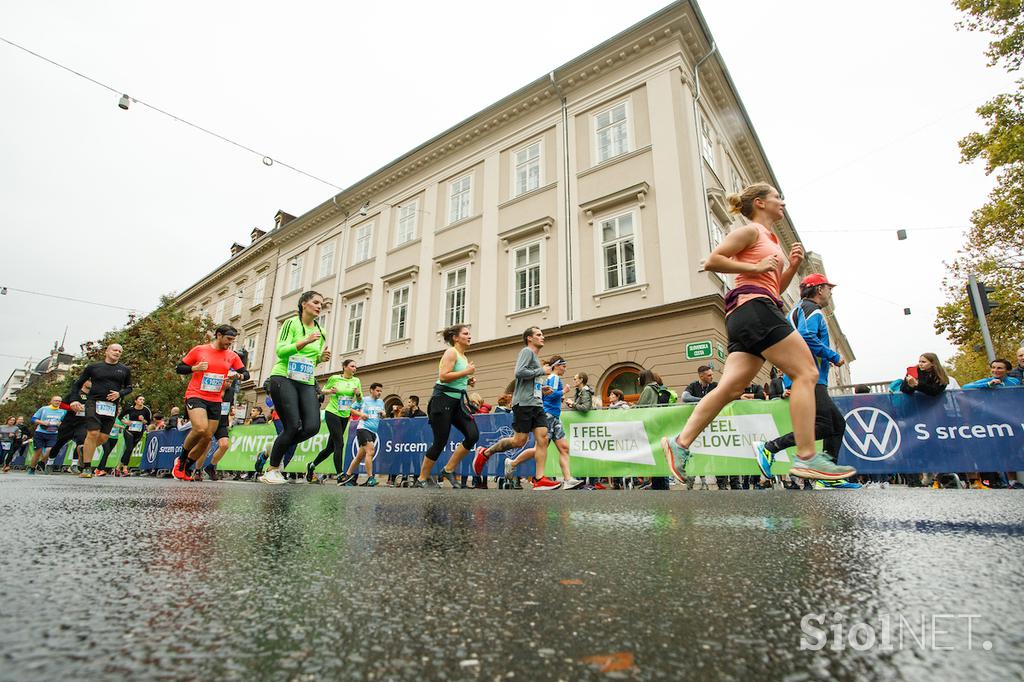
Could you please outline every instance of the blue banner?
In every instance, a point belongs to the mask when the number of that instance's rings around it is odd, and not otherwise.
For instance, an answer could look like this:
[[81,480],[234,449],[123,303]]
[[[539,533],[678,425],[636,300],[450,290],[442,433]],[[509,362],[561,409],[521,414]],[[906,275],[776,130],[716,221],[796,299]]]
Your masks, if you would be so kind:
[[[172,470],[175,461],[182,449],[184,441],[190,430],[181,431],[176,429],[170,430],[160,430],[148,432],[142,454],[142,458],[139,466],[140,470]],[[214,440],[204,461],[203,466],[209,463],[213,453],[217,447],[216,441]]]
[[854,467],[860,472],[867,474],[965,472],[981,471],[996,472],[1024,470],[1024,389],[947,391],[936,398],[920,394],[870,394],[836,397],[835,402],[846,418],[847,428],[840,453],[840,463]]

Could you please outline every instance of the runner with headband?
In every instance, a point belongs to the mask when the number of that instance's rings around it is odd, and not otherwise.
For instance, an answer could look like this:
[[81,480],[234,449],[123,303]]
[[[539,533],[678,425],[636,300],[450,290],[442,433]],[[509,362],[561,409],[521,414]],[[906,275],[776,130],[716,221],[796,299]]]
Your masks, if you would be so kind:
[[802,246],[795,242],[787,256],[770,227],[784,218],[785,202],[775,188],[765,183],[757,183],[727,197],[732,212],[741,214],[752,222],[732,230],[710,254],[704,264],[705,271],[736,275],[736,285],[725,297],[726,324],[729,354],[719,384],[698,403],[678,436],[661,438],[661,444],[671,473],[680,483],[685,482],[685,466],[690,457],[689,447],[727,403],[739,398],[744,388],[750,384],[767,359],[794,381],[789,404],[797,455],[790,474],[808,479],[843,480],[857,473],[852,467],[839,465],[815,450],[814,430],[815,410],[814,386],[818,379],[818,372],[807,344],[786,318],[780,296],[789,286],[805,256]]
[[355,360],[347,359],[342,362],[342,375],[334,375],[329,378],[321,392],[326,396],[325,411],[325,419],[329,432],[328,441],[312,462],[307,465],[306,478],[307,483],[317,483],[315,468],[333,453],[333,462],[339,485],[343,478],[343,465],[346,429],[352,410],[353,405],[362,399],[361,381],[354,376],[358,368]]
[[428,404],[427,414],[433,437],[433,442],[424,456],[419,477],[412,484],[413,488],[440,487],[430,479],[431,470],[447,444],[452,427],[463,434],[463,441],[457,445],[441,475],[455,488],[461,488],[454,477],[454,471],[459,462],[471,451],[479,438],[479,430],[468,408],[466,390],[470,376],[475,373],[475,367],[465,355],[472,341],[469,326],[455,325],[445,329],[442,334],[444,340],[450,347],[444,351],[439,362],[438,379]]
[[285,321],[279,334],[276,346],[277,361],[267,382],[267,386],[282,424],[282,430],[273,444],[268,469],[258,480],[270,484],[283,484],[287,482],[280,470],[285,453],[292,447],[316,435],[320,429],[320,411],[314,376],[316,364],[329,361],[331,354],[327,348],[325,336],[316,320],[321,312],[324,301],[322,295],[314,291],[306,291],[299,298],[297,315]]
[[[179,480],[192,479],[195,466],[206,458],[210,444],[219,424],[222,411],[222,398],[226,385],[238,377],[244,368],[242,360],[231,348],[237,335],[235,328],[229,325],[221,325],[215,330],[213,342],[193,347],[177,365],[176,370],[179,374],[192,374],[185,393],[185,405],[191,428],[172,470],[172,475]],[[197,471],[194,480],[202,480],[202,473]]]

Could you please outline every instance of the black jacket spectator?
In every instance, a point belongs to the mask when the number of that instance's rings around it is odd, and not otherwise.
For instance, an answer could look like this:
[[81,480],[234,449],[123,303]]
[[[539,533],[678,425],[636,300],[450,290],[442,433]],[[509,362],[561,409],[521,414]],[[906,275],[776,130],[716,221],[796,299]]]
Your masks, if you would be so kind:
[[918,377],[918,382],[916,388],[912,387],[907,384],[906,377],[901,383],[900,388],[901,392],[909,395],[917,391],[930,396],[938,396],[946,390],[947,385],[940,383],[939,379],[934,371],[927,371],[919,370]]

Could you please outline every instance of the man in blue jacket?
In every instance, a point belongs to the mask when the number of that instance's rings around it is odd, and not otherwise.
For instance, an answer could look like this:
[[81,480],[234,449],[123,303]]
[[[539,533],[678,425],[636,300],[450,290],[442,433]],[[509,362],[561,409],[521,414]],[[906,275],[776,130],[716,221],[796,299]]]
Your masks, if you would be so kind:
[[[845,418],[827,393],[830,366],[842,366],[846,361],[831,347],[826,319],[822,308],[828,304],[834,284],[830,283],[824,275],[815,273],[806,277],[800,283],[801,302],[789,313],[789,319],[808,345],[819,371],[819,378],[815,388],[815,439],[823,441],[823,451],[837,461],[846,425]],[[759,468],[765,477],[771,478],[771,468],[776,453],[794,446],[796,441],[792,432],[768,442],[754,442],[755,453]],[[860,484],[844,481],[830,482],[816,482],[815,487],[860,488]],[[787,392],[792,382],[785,375],[783,379]]]

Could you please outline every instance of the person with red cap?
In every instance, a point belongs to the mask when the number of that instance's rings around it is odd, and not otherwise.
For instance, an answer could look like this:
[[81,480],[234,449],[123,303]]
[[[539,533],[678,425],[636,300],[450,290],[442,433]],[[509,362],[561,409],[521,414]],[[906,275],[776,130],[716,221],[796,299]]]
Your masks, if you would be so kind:
[[[823,440],[823,450],[833,461],[837,461],[846,425],[845,419],[828,394],[829,371],[831,366],[841,367],[846,362],[837,351],[831,348],[828,327],[823,309],[831,301],[831,291],[836,285],[828,281],[825,275],[817,273],[804,277],[800,283],[801,302],[789,313],[788,318],[807,344],[818,370],[818,379],[815,389],[815,440]],[[792,432],[768,442],[754,442],[756,459],[763,474],[769,478],[776,453],[794,446],[796,441]],[[859,488],[860,484],[844,481],[819,481],[815,482],[815,488]],[[785,375],[782,380],[788,391],[792,381]]]

